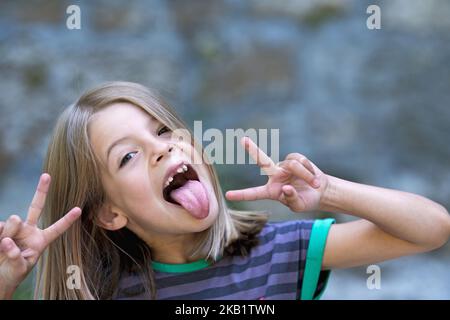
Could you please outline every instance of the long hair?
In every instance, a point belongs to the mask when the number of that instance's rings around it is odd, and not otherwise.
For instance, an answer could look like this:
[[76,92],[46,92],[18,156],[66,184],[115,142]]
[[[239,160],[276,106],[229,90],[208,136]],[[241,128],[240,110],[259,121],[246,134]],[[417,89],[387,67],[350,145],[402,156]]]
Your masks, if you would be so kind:
[[[42,216],[42,226],[47,227],[59,219],[74,206],[82,208],[82,216],[62,235],[50,245],[39,261],[36,280],[35,299],[112,299],[117,292],[121,275],[125,270],[141,275],[145,289],[151,298],[156,298],[156,292],[153,272],[151,266],[151,248],[128,228],[112,231],[101,228],[97,222],[97,213],[106,198],[99,175],[99,163],[94,155],[88,136],[88,123],[92,115],[105,107],[118,102],[128,102],[142,109],[172,130],[179,129],[190,130],[169,105],[154,91],[139,84],[127,82],[109,82],[92,89],[84,94],[61,114],[58,120],[49,145],[43,169],[51,175],[52,181]],[[219,204],[219,214],[213,225],[202,232],[194,252],[205,252],[207,260],[214,261],[219,257],[230,255],[246,255],[257,242],[256,236],[268,220],[268,214],[264,212],[252,212],[232,210],[228,208],[214,167],[208,160],[205,164],[212,178],[214,190]],[[81,284],[80,288],[74,289],[67,286],[68,274],[68,267],[73,265],[79,267]],[[199,147],[198,143],[193,139],[192,146]]]

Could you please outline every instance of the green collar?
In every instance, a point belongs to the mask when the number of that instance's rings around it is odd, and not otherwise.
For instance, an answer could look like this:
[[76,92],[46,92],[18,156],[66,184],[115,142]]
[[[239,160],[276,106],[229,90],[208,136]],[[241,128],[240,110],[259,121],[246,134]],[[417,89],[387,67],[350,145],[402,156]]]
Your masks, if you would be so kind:
[[169,264],[152,261],[152,266],[155,271],[165,272],[170,273],[179,273],[190,272],[200,270],[207,267],[211,265],[211,263],[203,259],[189,263],[179,264]]

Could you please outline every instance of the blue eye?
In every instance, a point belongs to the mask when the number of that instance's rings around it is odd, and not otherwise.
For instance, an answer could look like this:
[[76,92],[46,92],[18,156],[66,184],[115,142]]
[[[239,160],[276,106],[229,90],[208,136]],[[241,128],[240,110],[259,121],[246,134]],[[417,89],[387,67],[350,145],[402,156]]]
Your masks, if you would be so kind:
[[136,154],[138,152],[129,152],[131,153],[127,153],[122,159],[120,163],[119,168],[120,168],[126,164],[127,162],[133,158],[132,154]]

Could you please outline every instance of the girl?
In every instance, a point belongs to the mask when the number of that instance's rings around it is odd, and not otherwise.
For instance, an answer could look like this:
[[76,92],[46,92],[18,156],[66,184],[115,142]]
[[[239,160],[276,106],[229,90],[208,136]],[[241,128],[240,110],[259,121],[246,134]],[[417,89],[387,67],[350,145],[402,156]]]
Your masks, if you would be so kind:
[[[138,84],[123,82],[111,82],[87,92],[61,115],[49,146],[44,169],[25,221],[15,214],[0,224],[0,297],[7,300],[39,260],[35,297],[39,299],[310,299],[321,296],[331,269],[358,266],[435,249],[446,243],[450,234],[450,220],[447,210],[439,204],[418,195],[350,182],[325,174],[302,154],[291,153],[282,162],[275,164],[248,138],[241,139],[244,147],[269,176],[264,186],[226,192],[226,198],[231,201],[270,199],[281,202],[295,212],[319,210],[351,214],[362,219],[337,225],[332,219],[269,223],[267,213],[230,210],[227,206],[214,170],[195,141],[182,139],[174,131],[187,128],[167,104],[152,91]],[[196,156],[203,160],[199,165],[191,160]],[[42,211],[42,228],[37,225]],[[72,276],[67,270],[77,270]]]

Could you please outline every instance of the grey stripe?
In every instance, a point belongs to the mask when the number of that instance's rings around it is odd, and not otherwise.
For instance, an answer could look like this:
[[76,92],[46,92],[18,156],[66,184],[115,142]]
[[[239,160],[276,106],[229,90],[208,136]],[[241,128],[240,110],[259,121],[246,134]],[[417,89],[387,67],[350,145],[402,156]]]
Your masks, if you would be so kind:
[[[274,252],[293,251],[299,249],[297,248],[284,247],[288,243],[292,243],[298,239],[298,229],[291,230],[292,224],[280,229],[283,230],[283,237],[290,238],[295,238],[294,240],[290,240],[285,242],[281,242],[283,238],[281,238],[279,243],[276,243],[274,249],[273,247]],[[228,261],[224,262],[224,259],[219,261],[211,268],[206,268],[203,270],[196,271],[195,273],[198,277],[202,278],[211,276],[211,273],[215,273],[215,275],[225,275],[230,273],[227,269],[229,268]],[[260,242],[259,246],[252,250],[250,259],[255,259],[262,255],[261,251],[262,252],[272,250],[272,248],[268,249],[269,246],[273,245],[273,242]],[[159,272],[154,273],[158,279],[163,279],[172,277],[174,273]],[[300,238],[300,248],[305,248],[306,250],[308,246],[310,230],[308,232],[308,238]],[[277,230],[267,235],[271,237],[265,240],[273,240],[277,234]],[[259,262],[251,265],[257,265],[261,263]],[[215,267],[217,271],[211,270]],[[294,226],[299,226],[299,224],[294,224]]]
[[[294,252],[298,250],[298,244],[295,240],[284,243],[276,244],[274,247],[268,246],[252,252],[251,257],[241,257],[237,256],[231,257],[232,256],[226,257],[219,261],[214,265],[194,272],[175,274],[174,273],[158,272],[155,273],[156,279],[160,279],[166,281],[166,279],[171,278],[175,275],[184,275],[186,279],[195,278],[204,279],[213,276],[224,276],[234,272],[241,272],[248,268],[254,267],[272,260],[272,255],[276,253],[289,252]],[[266,248],[265,252],[255,252],[257,251],[261,251]],[[229,268],[232,264],[233,269]]]
[[[267,283],[270,295],[263,293],[268,296],[277,296],[282,297],[290,294],[281,291],[288,289],[297,295],[298,271],[302,276],[304,267],[311,229],[315,220],[296,220],[282,223],[276,222],[267,224],[258,236],[260,241],[258,246],[253,249],[249,257],[227,257],[221,260],[214,265],[205,269],[194,272],[179,274],[156,272],[156,281],[161,287],[157,289],[163,299],[171,290],[184,295],[167,298],[174,299],[212,299],[215,295],[219,298],[243,296],[249,296],[245,293],[255,292],[250,296],[257,297],[265,287],[258,287],[259,282],[263,279],[278,279],[275,283]],[[122,278],[121,284],[128,287],[119,291],[118,299],[127,298],[149,299],[144,294],[144,288],[138,277],[132,275]],[[290,284],[280,285],[280,278],[285,272],[297,274]],[[286,252],[290,253],[287,260],[295,258],[295,262],[279,263],[273,263],[284,256]],[[238,274],[246,271],[252,275],[251,279],[241,280]],[[294,240],[278,243],[286,238],[291,239],[293,236]],[[221,286],[211,287],[211,282],[215,282]],[[189,289],[199,291],[188,294]],[[269,274],[262,272],[270,267]],[[203,287],[209,288],[205,290],[197,290]],[[225,275],[230,277],[222,279]]]
[[[198,292],[198,288],[206,287],[210,287],[213,282],[215,287],[231,285],[237,281],[232,276],[226,277],[220,277],[207,278],[203,280],[199,280],[194,282],[186,282],[182,275],[172,275],[172,277],[165,280],[161,286],[159,281],[157,281],[158,296],[163,299],[172,293],[172,291],[182,292],[185,294],[189,294]],[[298,269],[296,264],[297,258],[292,262],[275,264],[271,265],[271,261],[265,264],[252,268],[247,268],[242,272],[251,271],[251,277],[262,276],[270,274],[275,274],[287,272],[294,272]],[[141,295],[145,292],[143,284],[139,280],[138,278],[131,278],[130,280],[135,284],[127,284],[127,286],[120,289],[116,299],[128,298]],[[169,284],[167,280],[173,280]]]
[[[271,295],[268,295],[267,292],[268,285],[262,286],[248,289],[233,293],[228,295],[215,297],[214,300],[218,299],[227,300],[250,300],[264,298],[271,298]],[[267,283],[272,285],[277,282],[284,283],[292,283],[296,278],[296,272],[291,272],[283,275],[283,277],[269,277]],[[295,289],[293,293],[291,289],[291,296],[294,297],[295,295]],[[295,286],[295,282],[293,285]]]
[[273,224],[274,223],[268,223],[266,227],[260,232],[259,236],[260,244],[264,244],[273,240],[277,234],[283,235],[290,232],[301,230],[305,230],[309,233],[302,235],[308,238],[311,228],[312,230],[313,220],[298,220],[294,222],[296,223],[289,222]]
[[[263,287],[259,287],[248,290],[242,291],[225,296],[221,296],[211,299],[214,300],[251,300],[255,299],[272,300],[295,300],[299,299],[300,295],[299,291],[295,292],[290,286],[286,293],[280,293],[282,292],[276,294],[272,291],[270,295],[266,293],[265,288]],[[150,296],[144,295],[144,289],[140,294],[131,296],[127,295],[120,295],[115,298],[115,300],[144,300],[150,299]],[[283,291],[281,290],[275,290],[278,291]],[[320,290],[317,291],[320,292]]]
[[281,231],[279,233],[283,233],[287,232],[284,230],[291,228],[290,230],[293,230],[293,228],[297,228],[297,226],[302,225],[306,225],[304,226],[310,225],[312,226],[315,220],[311,219],[310,220],[296,219],[298,220],[278,221],[271,221],[267,222],[265,227],[262,230],[261,234],[264,234],[266,226],[267,227],[272,227],[276,228]]
[[266,297],[265,292],[265,288],[261,286],[260,287],[254,288],[247,290],[243,290],[229,295],[216,297],[215,298],[211,298],[211,300],[254,300],[264,298]]
[[297,281],[293,282],[287,283],[285,283],[273,285],[267,288],[267,296],[270,296],[278,294],[282,294],[292,292],[296,292],[297,290]]
[[[176,281],[180,284],[164,288],[156,287],[162,296],[170,295],[171,291],[179,292],[183,292],[183,294],[188,294],[197,292],[201,288],[209,288],[212,286],[216,288],[229,286],[236,282],[236,278],[238,278],[240,282],[248,280],[255,277],[273,275],[281,275],[287,273],[294,273],[298,274],[298,257],[292,257],[290,262],[286,262],[274,264],[269,263],[249,270],[243,274],[237,275],[236,273],[226,277],[216,277],[194,282],[182,282]],[[181,276],[178,280],[183,280]]]
[[249,279],[245,281],[240,282],[236,282],[232,285],[227,288],[220,288],[216,287],[207,289],[199,292],[188,295],[183,295],[175,296],[167,298],[169,300],[188,300],[192,299],[195,300],[212,299],[220,297],[223,295],[229,295],[236,292],[250,288],[255,288],[263,286],[265,284],[267,276],[260,276],[260,277]]
[[[242,281],[231,283],[233,284],[222,287],[218,287],[210,288],[194,293],[168,297],[167,300],[180,300],[199,299],[197,300],[206,299],[212,299],[241,292],[242,290],[246,290],[254,288],[261,287],[265,286],[268,280],[268,275],[261,276]],[[294,279],[294,280],[296,284],[296,279]]]
[[[275,245],[276,249],[259,256],[253,257],[250,259],[245,259],[243,264],[234,264],[230,265],[228,259],[237,260],[232,257],[230,257],[219,262],[215,268],[211,267],[193,272],[185,273],[177,275],[178,274],[172,274],[168,277],[164,277],[164,284],[161,285],[162,288],[179,285],[179,284],[188,282],[190,283],[198,281],[211,279],[213,277],[227,276],[233,273],[241,273],[247,270],[272,261],[275,254],[282,253],[288,253],[293,254],[298,251],[298,241],[292,241],[287,243]],[[159,273],[155,273],[156,279],[160,281]],[[183,277],[177,277],[181,275]]]
[[[210,282],[215,278],[220,278],[232,274],[242,273],[248,270],[254,272],[258,270],[258,267],[267,268],[267,265],[277,260],[286,261],[293,258],[296,263],[300,260],[295,250],[298,244],[296,240],[283,243],[277,243],[273,251],[268,251],[266,254],[255,257],[250,260],[245,259],[244,265],[235,264],[230,266],[229,261],[224,261],[225,266],[201,270],[194,272],[179,274],[168,273],[168,276],[164,277],[164,281],[159,281],[159,273],[156,273],[157,289],[160,290],[169,287],[184,285],[189,287],[201,285],[202,280]],[[123,279],[120,294],[127,296],[138,294],[144,291],[143,286],[140,282],[139,277],[134,276],[130,276]],[[282,272],[279,268],[280,264],[273,264],[272,268],[273,272]],[[307,253],[302,250],[299,255],[304,257]],[[283,257],[288,253],[287,257]],[[130,283],[135,282],[131,286]]]

